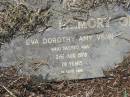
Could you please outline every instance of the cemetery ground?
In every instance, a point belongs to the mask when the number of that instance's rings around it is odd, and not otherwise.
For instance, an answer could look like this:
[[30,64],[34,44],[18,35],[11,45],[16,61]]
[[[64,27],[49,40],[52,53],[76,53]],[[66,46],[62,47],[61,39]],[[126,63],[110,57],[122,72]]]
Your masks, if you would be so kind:
[[[56,82],[54,81],[49,81],[43,80],[41,76],[26,75],[18,74],[18,68],[17,70],[15,66],[10,67],[0,67],[0,97],[130,97],[130,56],[125,58],[124,57],[124,61],[116,65],[116,67],[107,71],[103,71],[106,77],[102,78],[98,78],[79,80],[68,80]],[[2,45],[5,43],[10,42],[10,40],[20,35],[23,35],[24,37],[28,37],[31,35],[35,34],[34,31],[37,32],[38,28],[39,29],[43,31],[48,28],[47,22],[51,14],[49,11],[49,7],[43,10],[38,10],[37,12],[33,11],[29,11],[24,5],[17,6],[17,7],[12,5],[8,3],[6,3],[4,7],[0,7],[0,45]],[[116,0],[120,2],[126,1],[127,0]],[[104,0],[105,2],[110,1],[108,0]],[[95,6],[94,4],[93,7]],[[22,33],[25,32],[27,33]]]
[[49,81],[43,80],[41,76],[37,77],[36,76],[18,75],[18,72],[16,68],[14,67],[0,68],[0,97],[129,97],[130,95],[130,57],[126,58],[124,58],[124,61],[116,66],[115,69],[107,71],[104,71],[104,74],[107,76],[103,78],[87,79],[82,80],[60,81],[58,82],[52,81],[53,82]]

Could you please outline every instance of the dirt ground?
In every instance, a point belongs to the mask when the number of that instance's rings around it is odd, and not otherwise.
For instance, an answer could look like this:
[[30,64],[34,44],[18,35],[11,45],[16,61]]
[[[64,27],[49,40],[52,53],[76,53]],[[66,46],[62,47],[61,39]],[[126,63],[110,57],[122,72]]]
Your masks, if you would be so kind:
[[[0,67],[0,97],[130,97],[130,55],[128,58],[124,58],[124,61],[116,66],[114,70],[104,71],[104,74],[107,76],[103,78],[88,79],[80,80],[62,81],[58,82],[50,81],[43,80],[41,76],[35,77],[37,76],[18,75],[18,71],[15,67],[11,67],[3,68],[5,67]],[[6,42],[8,42],[13,38],[18,35],[24,34],[25,36],[29,36],[28,34],[35,30],[39,26],[44,26],[46,30],[47,26],[46,23],[50,14],[48,11],[48,9],[44,10],[40,10],[36,15],[36,13],[32,11],[28,11],[25,6],[21,5],[17,7],[12,6],[7,4],[5,7],[10,10],[3,9],[0,13],[0,31],[5,33],[0,33],[0,45],[1,45]],[[17,31],[22,31],[27,32],[29,33],[18,33],[16,34]],[[123,2],[121,1],[127,2],[127,0],[118,0],[116,1]],[[108,0],[104,0],[102,1],[106,1]],[[25,14],[28,13],[30,14]],[[22,21],[24,20],[25,22]]]
[[55,82],[51,82],[43,80],[42,81],[42,77],[38,76],[39,77],[34,76],[18,75],[17,71],[14,67],[6,68],[0,68],[0,97],[130,97],[130,57],[126,58],[124,58],[124,61],[115,67],[115,69],[108,71],[104,71],[104,72],[106,76],[105,78],[101,78],[91,79],[65,81]]

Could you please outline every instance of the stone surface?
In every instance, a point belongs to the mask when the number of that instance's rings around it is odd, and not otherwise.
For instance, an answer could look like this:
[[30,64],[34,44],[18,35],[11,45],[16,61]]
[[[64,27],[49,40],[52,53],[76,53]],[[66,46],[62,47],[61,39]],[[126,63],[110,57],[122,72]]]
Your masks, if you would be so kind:
[[[66,31],[52,30],[46,31],[43,35],[39,34],[35,35],[27,40],[20,38],[13,40],[10,44],[2,46],[1,55],[2,53],[2,61],[1,65],[6,66],[14,65],[20,68],[20,72],[22,73],[38,75],[42,75],[44,79],[64,80],[69,79],[82,79],[100,77],[104,76],[102,70],[104,69],[113,68],[114,66],[122,61],[124,56],[128,56],[127,55],[128,50],[129,52],[130,46],[127,40],[121,39],[115,37],[121,33],[110,32],[110,33],[102,32],[104,33],[95,34],[93,33],[97,33],[97,29],[94,30],[85,30],[78,32],[80,31]],[[123,33],[125,38],[128,37],[128,33]],[[105,38],[98,39],[100,35],[105,37]]]
[[[29,9],[35,10],[40,9],[45,9],[47,6],[48,4],[46,3],[50,1],[48,0],[1,0],[0,2],[8,2],[12,4],[13,5],[17,5],[22,4],[26,5]],[[3,4],[0,8],[0,10],[3,6]]]
[[21,3],[25,5],[29,8],[34,10],[42,8],[43,9],[45,9],[47,6],[47,2],[50,0],[19,0],[18,4],[19,3]]
[[[19,72],[21,73],[38,75],[42,75],[44,79],[51,80],[58,80],[79,79],[83,79],[99,77],[104,77],[103,70],[107,70],[110,68],[114,68],[115,64],[122,62],[124,57],[127,57],[127,55],[130,50],[130,34],[129,14],[125,11],[119,6],[114,6],[110,5],[109,10],[102,6],[94,10],[90,10],[90,18],[84,15],[77,16],[84,19],[88,19],[88,21],[92,21],[96,24],[93,26],[91,26],[87,23],[82,22],[79,20],[73,20],[71,16],[75,16],[76,13],[72,13],[64,15],[58,17],[58,13],[55,14],[53,18],[49,21],[52,27],[43,33],[39,33],[34,35],[27,39],[23,39],[22,36],[12,40],[11,43],[3,45],[0,52],[1,56],[1,61],[0,66],[9,66],[14,65],[19,68]],[[61,3],[55,3],[53,6],[57,11],[63,9],[58,5]],[[105,26],[102,26],[100,21],[102,21]],[[65,8],[62,12],[66,11]],[[67,23],[66,27],[64,25]],[[127,23],[127,25],[124,24]]]

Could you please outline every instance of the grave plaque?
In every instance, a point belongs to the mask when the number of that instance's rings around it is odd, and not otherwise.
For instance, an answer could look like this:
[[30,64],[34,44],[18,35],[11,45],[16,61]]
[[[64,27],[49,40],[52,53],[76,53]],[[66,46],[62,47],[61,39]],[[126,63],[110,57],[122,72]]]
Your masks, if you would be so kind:
[[[55,14],[50,19],[49,23],[52,27],[48,29],[42,33],[38,33],[28,38],[22,38],[21,36],[14,39],[8,44],[2,45],[1,50],[1,61],[0,66],[7,66],[14,65],[18,68],[20,73],[30,74],[37,75],[42,75],[43,79],[52,80],[62,80],[79,79],[83,79],[100,77],[104,77],[103,70],[107,70],[110,68],[114,68],[115,64],[122,62],[124,57],[127,56],[130,49],[130,35],[129,30],[130,22],[129,14],[125,11],[119,6],[107,6],[111,9],[107,9],[102,6],[94,10],[90,10],[90,19],[86,14],[82,13],[82,15],[74,12],[68,13],[70,9],[63,8],[70,5],[65,5],[64,7],[58,3],[53,3],[52,10]],[[67,2],[62,2],[65,4]],[[62,10],[62,14],[60,10]],[[75,4],[76,2],[72,3]],[[84,21],[81,20],[84,19]]]
[[129,42],[125,40],[118,38],[117,36],[124,34],[124,37],[128,37],[129,33],[102,32],[102,31],[98,29],[92,30],[94,29],[84,30],[57,30],[53,29],[49,30],[48,30],[42,34],[37,34],[27,39],[19,38],[17,38],[10,43],[3,46],[1,51],[2,57],[2,63],[3,67],[6,63],[6,66],[14,65],[18,67],[22,73],[38,75],[42,75],[44,79],[52,80],[56,80],[77,79],[82,79],[99,77],[103,77],[103,70],[105,70],[109,68],[114,68],[115,64],[120,63],[123,59],[124,56],[127,56],[127,53],[130,47]]

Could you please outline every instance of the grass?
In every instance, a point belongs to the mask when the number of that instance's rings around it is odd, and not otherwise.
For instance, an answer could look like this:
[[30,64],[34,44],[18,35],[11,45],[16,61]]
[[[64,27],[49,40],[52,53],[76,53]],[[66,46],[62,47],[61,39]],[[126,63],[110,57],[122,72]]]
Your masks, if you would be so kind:
[[22,4],[15,6],[10,3],[2,2],[0,2],[1,4],[5,6],[5,10],[4,8],[0,13],[0,19],[1,17],[0,26],[0,43],[9,42],[11,39],[20,35],[23,35],[24,37],[28,37],[28,36],[33,34],[37,32],[37,27],[41,26],[41,27],[45,28],[49,27],[47,25],[48,19],[49,21],[50,12],[48,12],[48,9],[43,9],[45,10],[40,9],[36,11],[28,9],[25,5]]

